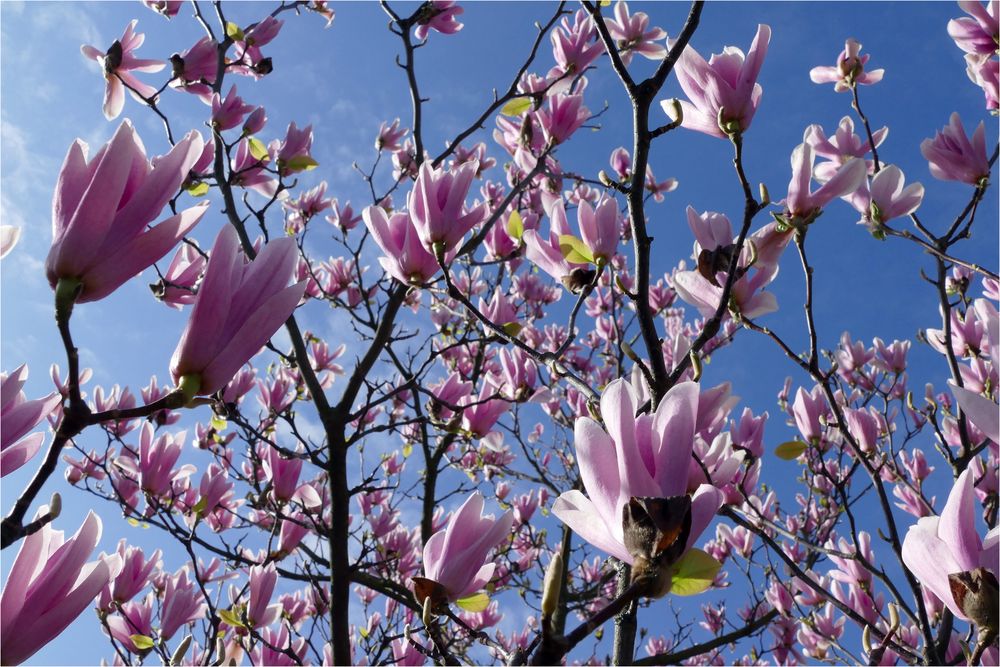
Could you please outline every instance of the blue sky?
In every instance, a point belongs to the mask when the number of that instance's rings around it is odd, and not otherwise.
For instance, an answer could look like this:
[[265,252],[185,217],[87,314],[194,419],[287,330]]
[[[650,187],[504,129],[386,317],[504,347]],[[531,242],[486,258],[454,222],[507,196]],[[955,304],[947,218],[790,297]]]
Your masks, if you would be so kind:
[[[759,22],[771,25],[773,36],[760,78],[764,98],[745,140],[748,177],[767,184],[774,199],[782,198],[789,178],[788,156],[810,123],[820,123],[829,134],[850,110],[849,96],[809,82],[810,67],[833,64],[847,37],[856,37],[886,74],[883,83],[861,90],[862,103],[874,127],[891,126],[879,155],[928,188],[920,216],[940,230],[966,203],[970,187],[933,180],[918,148],[958,110],[968,130],[986,118],[988,147],[996,144],[997,124],[983,112],[982,93],[965,76],[962,54],[945,32],[948,19],[962,14],[954,3],[709,3],[692,44],[706,57],[729,43],[747,49]],[[1,3],[0,44],[2,218],[23,228],[21,243],[1,266],[2,370],[30,364],[29,398],[50,392],[49,363],[65,364],[52,320],[51,295],[42,267],[50,241],[50,199],[59,166],[72,139],[83,137],[95,150],[118,126],[101,115],[102,80],[96,65],[79,54],[83,42],[105,49],[133,16],[147,37],[139,56],[164,59],[202,37],[187,8],[170,23],[137,3]],[[365,188],[350,163],[368,167],[374,157],[372,144],[380,122],[399,117],[408,125],[409,98],[401,71],[393,63],[399,41],[385,29],[387,18],[374,2],[337,6],[337,20],[328,31],[316,15],[289,16],[281,36],[265,50],[274,58],[275,72],[260,82],[236,81],[245,99],[268,108],[267,139],[281,134],[289,121],[314,124],[318,169],[300,178],[305,187],[327,180],[329,195],[364,203]],[[838,201],[810,229],[809,243],[816,270],[816,313],[823,347],[832,348],[844,329],[862,340],[912,338],[919,329],[939,325],[935,293],[918,275],[933,265],[915,246],[899,240],[875,241],[857,224],[855,211]],[[547,20],[552,6],[540,3],[473,3],[466,6],[464,30],[453,36],[433,35],[417,56],[423,94],[430,98],[425,135],[432,152],[479,113],[494,88],[505,89],[534,36],[533,22]],[[96,372],[91,385],[128,384],[136,394],[154,372],[164,382],[168,360],[187,316],[152,301],[146,285],[155,278],[150,270],[105,300],[77,309],[72,322],[84,364]],[[651,233],[656,237],[654,278],[690,254],[692,239],[683,215],[686,205],[739,215],[743,198],[730,166],[731,148],[723,141],[681,129],[656,143],[650,162],[659,178],[678,177],[680,188],[650,210]],[[793,434],[776,417],[774,398],[786,375],[805,382],[767,340],[747,333],[705,368],[708,385],[728,379],[753,412],[771,411],[766,442],[770,447]],[[613,147],[632,144],[627,100],[619,83],[604,68],[592,76],[585,99],[593,112],[608,104],[599,131],[578,137],[560,153],[566,168],[595,178]],[[806,344],[801,319],[803,285],[796,258],[789,252],[773,290],[782,309],[767,320],[796,349]],[[110,652],[89,612],[66,636],[35,656],[35,663],[94,662]],[[206,108],[190,96],[168,90],[163,99],[179,133],[203,126]],[[944,388],[944,362],[919,342],[911,351],[911,385],[918,391],[926,380]],[[158,120],[129,97],[122,117],[133,118],[150,154],[163,153],[166,143]],[[62,491],[66,508],[58,526],[72,534],[92,501],[54,477],[41,495]],[[958,254],[996,268],[997,224],[984,224]],[[100,547],[110,552],[120,535],[141,544],[159,544],[155,534],[127,527],[104,507],[105,531]],[[674,36],[688,11],[687,3],[633,4]],[[306,308],[304,327],[329,335],[344,323],[336,313]],[[2,481],[3,508],[9,507],[34,468],[30,465]],[[259,18],[271,4],[232,5],[227,16],[244,25]],[[774,482],[797,474],[796,464],[775,460],[766,466],[764,478]],[[207,245],[223,221],[216,204],[195,236]],[[979,211],[983,221],[997,221],[996,196],[991,194]],[[552,65],[546,39],[537,71]],[[681,96],[679,86],[671,79],[662,97]],[[651,72],[650,63],[638,58],[632,68]],[[5,573],[14,552],[0,554]],[[165,77],[145,74],[145,81],[159,84]],[[175,570],[183,561],[167,559],[166,566]]]

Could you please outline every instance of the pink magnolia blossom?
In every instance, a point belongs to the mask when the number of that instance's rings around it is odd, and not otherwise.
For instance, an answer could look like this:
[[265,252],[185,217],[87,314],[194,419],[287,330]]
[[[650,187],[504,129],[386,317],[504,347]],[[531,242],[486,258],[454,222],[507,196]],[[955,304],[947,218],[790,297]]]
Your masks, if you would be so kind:
[[331,200],[325,196],[327,187],[326,181],[322,181],[318,186],[304,192],[295,200],[286,199],[282,204],[286,212],[286,232],[293,234],[301,232],[313,217],[323,211],[330,208]]
[[835,92],[843,92],[850,90],[855,84],[870,85],[880,82],[883,77],[885,71],[881,69],[865,72],[865,66],[871,55],[859,56],[862,45],[853,38],[846,39],[844,50],[839,54],[836,66],[820,66],[813,68],[810,72],[810,79],[816,84],[829,83],[835,83]]
[[904,187],[905,179],[903,172],[894,164],[883,167],[871,180],[870,186],[862,186],[853,197],[851,203],[862,215],[862,222],[877,230],[878,226],[892,219],[913,213],[921,204],[924,194],[924,186],[918,182]]
[[266,109],[261,106],[255,108],[249,115],[244,123],[242,131],[244,136],[251,136],[261,131],[265,125],[267,121]]
[[355,228],[362,219],[362,215],[357,215],[348,200],[342,206],[336,198],[335,198],[331,200],[331,209],[332,213],[325,218],[327,222],[341,228],[342,231],[346,232]]
[[219,132],[231,129],[243,123],[244,117],[256,108],[252,105],[246,103],[237,94],[236,86],[232,85],[224,99],[217,93],[213,94],[211,101],[212,113],[212,128]]
[[170,86],[196,95],[207,104],[211,103],[213,95],[212,85],[216,82],[218,67],[217,43],[208,36],[202,38],[186,51],[173,54],[170,58],[172,69],[172,75]]
[[384,150],[392,152],[400,150],[401,146],[400,142],[409,131],[407,127],[400,127],[400,119],[396,118],[390,125],[382,121],[375,143],[376,150],[380,151]]
[[164,156],[154,159],[152,167],[147,160],[144,148],[130,122],[124,121],[107,145],[88,163],[86,144],[78,140],[71,146],[59,175],[53,200],[53,242],[46,261],[46,272],[51,286],[55,288],[60,280],[79,281],[80,291],[75,301],[79,303],[102,299],[164,255],[198,223],[207,209],[207,202],[187,209],[163,221],[151,229],[146,229],[170,198],[174,196],[202,151],[203,141],[198,132],[191,132]]
[[[758,317],[778,310],[775,294],[763,290],[777,275],[780,256],[791,239],[790,232],[779,230],[777,223],[770,223],[753,234],[749,240],[756,249],[756,261],[751,268],[749,263],[753,256],[748,243],[744,248],[737,263],[738,270],[747,272],[735,281],[731,294],[730,305],[745,317]],[[680,298],[696,307],[703,316],[713,316],[719,305],[729,264],[723,255],[723,267],[713,267],[707,275],[700,270],[679,270],[672,277],[672,285]],[[731,224],[725,215],[709,211],[700,214],[690,205],[687,210],[688,222],[696,238],[695,257],[699,258],[703,251],[717,251],[731,245],[734,240]]]
[[571,24],[568,17],[563,17],[560,25],[550,33],[553,50],[553,56],[557,64],[547,77],[552,81],[566,74],[582,74],[600,55],[604,49],[600,41],[596,39],[596,29],[590,16],[584,9],[578,9]]
[[833,200],[856,191],[864,184],[866,170],[866,165],[863,159],[850,159],[813,193],[810,189],[810,182],[812,177],[815,152],[810,143],[801,143],[793,151],[791,157],[792,176],[789,183],[787,196],[783,202],[785,209],[784,217],[790,224],[799,221],[807,224],[815,219],[826,205]]
[[[850,162],[852,158],[864,158],[873,151],[870,142],[854,133],[854,122],[849,116],[844,116],[841,120],[833,137],[827,137],[819,124],[809,125],[802,139],[812,147],[816,155],[827,160],[815,166],[813,175],[816,180],[822,183],[830,180],[837,172],[840,167]],[[876,149],[883,142],[889,132],[886,126],[872,132]],[[874,174],[874,161],[869,159],[866,162],[868,174]]]
[[980,394],[950,383],[950,388],[955,397],[958,404],[967,417],[984,435],[995,443],[1000,443],[1000,409],[996,402]]
[[278,191],[278,181],[265,168],[265,163],[271,159],[266,155],[261,158],[254,155],[250,148],[249,137],[244,137],[239,142],[234,156],[231,161],[232,183],[236,186],[254,190],[265,197],[282,199],[287,197],[287,190]]
[[245,261],[235,229],[226,224],[218,235],[209,260],[205,275],[189,320],[171,360],[170,367],[174,383],[180,383],[185,376],[190,378],[192,395],[208,395],[220,390],[263,345],[292,313],[302,297],[306,286],[304,281],[287,287],[295,269],[297,250],[294,241],[288,237],[270,241],[251,263]]
[[281,605],[269,606],[270,602],[278,577],[275,565],[273,562],[265,566],[254,566],[250,568],[249,579],[249,602],[247,608],[247,619],[251,628],[258,628],[270,625],[276,620],[281,610]]
[[407,197],[407,206],[412,223],[425,249],[432,253],[444,253],[453,250],[472,227],[481,222],[486,213],[486,207],[480,203],[468,210],[464,204],[478,165],[468,162],[449,172],[442,168],[435,169],[427,161],[421,165],[414,187]]
[[631,158],[629,152],[623,147],[618,147],[612,153],[609,161],[611,166],[619,180],[623,182],[627,180],[631,174]]
[[421,241],[418,231],[409,214],[398,212],[388,216],[381,206],[369,206],[361,213],[364,221],[375,241],[386,255],[379,258],[379,262],[385,271],[404,284],[422,284],[427,282],[439,271],[439,265],[433,254],[426,249]]
[[614,198],[607,198],[602,201],[593,209],[589,203],[583,201],[579,203],[577,211],[579,228],[583,242],[591,251],[598,264],[608,263],[614,256],[620,239],[620,229],[617,206]]
[[[608,385],[601,396],[601,411],[606,427],[587,417],[577,418],[575,426],[575,442],[580,473],[587,495],[575,489],[558,496],[552,508],[553,513],[589,543],[629,564],[634,562],[624,543],[623,509],[631,497],[667,498],[689,493],[689,462],[693,451],[700,390],[695,382],[683,382],[675,385],[661,401],[654,413],[635,416],[639,405],[635,389],[627,381],[619,379]],[[723,502],[723,494],[712,485],[702,484],[693,489],[690,532],[685,549],[690,548],[707,526]]]
[[[713,54],[707,63],[689,44],[678,59],[675,71],[680,85],[689,100],[680,101],[683,114],[682,126],[721,138],[736,132],[745,132],[749,127],[762,95],[762,88],[756,81],[766,55],[771,33],[769,26],[760,24],[747,56],[738,47],[727,46],[721,54]],[[668,115],[672,114],[672,101],[665,101],[661,104]]]
[[484,505],[483,496],[477,491],[468,497],[461,507],[453,514],[445,527],[432,535],[425,545],[423,551],[424,576],[442,586],[448,602],[472,595],[484,587],[493,577],[497,564],[493,562],[486,562],[487,556],[492,549],[509,537],[513,524],[513,515],[509,510],[495,520],[493,515],[482,516]]
[[431,29],[446,35],[455,34],[464,27],[455,17],[464,13],[464,9],[456,4],[454,0],[431,0],[425,3],[420,14],[417,18],[417,26],[413,33],[417,40],[426,40]]
[[0,225],[0,259],[6,257],[16,245],[20,238],[22,228],[11,225]]
[[133,642],[132,637],[140,636],[153,637],[153,622],[154,594],[149,593],[140,601],[128,602],[121,604],[116,613],[110,614],[107,618],[107,624],[110,635],[113,639],[121,643],[123,648],[130,653],[139,654],[143,651]]
[[22,389],[28,377],[28,367],[22,364],[10,375],[0,374],[0,477],[5,476],[22,466],[36,454],[44,441],[46,435],[40,432],[24,437],[32,429],[55,409],[62,402],[62,396],[54,392],[43,398],[28,401]]
[[624,0],[618,0],[614,9],[614,19],[606,20],[608,30],[618,49],[622,60],[625,65],[629,64],[634,54],[639,54],[651,60],[661,60],[666,56],[667,52],[665,45],[659,42],[667,37],[667,33],[658,26],[648,30],[649,18],[647,14],[640,11],[630,15],[628,6]]
[[164,16],[169,19],[177,15],[183,4],[183,0],[143,0],[143,4],[150,9]]
[[184,566],[176,575],[166,576],[163,591],[163,602],[160,611],[160,637],[163,641],[167,641],[173,637],[180,628],[204,617],[207,611],[207,607],[200,589],[188,576],[188,566]]
[[141,59],[136,58],[133,52],[143,44],[145,38],[144,34],[133,32],[138,20],[134,20],[129,23],[120,39],[115,41],[105,53],[90,45],[80,46],[84,56],[96,61],[102,66],[106,84],[103,107],[103,111],[107,120],[113,120],[119,116],[123,108],[125,87],[128,86],[132,95],[141,101],[141,97],[151,99],[156,95],[156,89],[138,80],[131,72],[157,72],[163,69],[165,65],[162,61]]
[[983,90],[987,110],[998,110],[1000,96],[1000,60],[994,57],[975,54],[967,54],[965,58],[967,65],[967,75],[969,79]]
[[960,619],[969,620],[954,598],[948,575],[983,567],[997,574],[997,564],[1000,557],[1000,528],[992,528],[982,540],[976,529],[976,503],[973,488],[973,474],[967,469],[956,480],[940,516],[923,517],[907,531],[902,548],[902,559],[920,583],[932,592]]
[[792,408],[792,414],[797,427],[804,438],[814,444],[819,442],[823,433],[823,428],[819,419],[827,413],[827,403],[821,389],[817,386],[812,392],[808,392],[803,388],[799,387]]
[[548,107],[535,113],[548,146],[554,146],[564,142],[590,118],[590,111],[582,104],[583,96],[579,94],[568,95],[562,93],[548,96]]
[[525,252],[528,259],[555,279],[562,282],[573,270],[586,266],[582,264],[569,262],[562,253],[559,237],[571,234],[563,202],[560,200],[552,204],[548,211],[550,222],[550,235],[545,240],[537,230],[526,230],[522,237],[525,247]]
[[191,475],[196,470],[192,464],[187,464],[175,470],[174,466],[182,453],[185,436],[184,430],[175,435],[164,433],[156,437],[152,424],[146,421],[140,431],[139,456],[137,460],[130,457],[121,457],[118,461],[118,466],[128,472],[139,485],[140,490],[155,498],[169,499],[172,494],[175,482]]
[[167,305],[178,310],[184,305],[192,304],[196,298],[195,288],[203,275],[207,264],[207,260],[200,251],[190,244],[184,243],[179,247],[165,273],[162,281],[151,285],[155,296]]
[[[55,531],[49,523],[24,539],[13,562],[0,598],[0,662],[6,665],[21,664],[64,631],[68,625],[80,615],[121,567],[119,555],[101,556],[96,561],[86,562],[99,541],[102,530],[101,519],[91,511],[75,535],[66,541],[62,531]],[[39,509],[39,515],[47,514],[48,508],[44,506]]]
[[162,551],[158,548],[147,559],[142,548],[134,546],[127,546],[124,538],[118,542],[117,553],[122,563],[121,571],[113,577],[103,589],[100,596],[98,606],[101,610],[112,611],[114,602],[121,604],[131,600],[145,588],[154,572],[160,568]]
[[673,178],[668,178],[663,181],[658,182],[650,165],[647,164],[644,182],[644,188],[653,198],[655,202],[662,203],[665,199],[664,194],[674,191],[678,185],[677,179]]
[[988,177],[990,170],[986,147],[984,122],[980,122],[971,139],[967,136],[959,115],[956,111],[951,115],[949,124],[935,134],[934,139],[925,139],[920,146],[922,155],[928,160],[931,174],[936,178],[943,180],[953,180],[978,185],[983,178]]
[[285,139],[281,141],[275,140],[270,144],[269,151],[275,162],[280,175],[286,176],[315,168],[318,164],[310,155],[313,138],[312,125],[299,129],[294,122],[291,122],[286,131]]
[[950,20],[947,27],[948,33],[959,48],[969,54],[995,55],[1000,39],[1000,0],[990,0],[985,6],[977,0],[959,0],[959,7],[970,16]]

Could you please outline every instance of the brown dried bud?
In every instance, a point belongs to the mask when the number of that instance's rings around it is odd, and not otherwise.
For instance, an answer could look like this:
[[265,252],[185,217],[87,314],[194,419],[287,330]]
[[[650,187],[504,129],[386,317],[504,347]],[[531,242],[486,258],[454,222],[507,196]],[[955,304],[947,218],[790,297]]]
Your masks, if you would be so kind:
[[649,589],[644,593],[650,597],[661,597],[670,591],[670,567],[683,555],[691,527],[691,497],[684,495],[667,498],[644,498],[632,497],[623,508],[624,545],[634,559],[632,578],[633,582],[643,580],[649,581]]
[[254,68],[257,73],[263,76],[272,73],[273,69],[273,62],[271,57],[267,57],[262,59],[258,62]]
[[697,264],[698,272],[713,285],[717,287],[721,287],[716,278],[716,274],[720,271],[728,270],[732,259],[733,254],[736,248],[736,244],[732,244],[725,246],[720,246],[713,250],[703,249],[698,257]]
[[981,634],[996,634],[1000,625],[1000,595],[998,595],[998,579],[990,570],[980,567],[970,571],[950,574],[949,581],[954,600],[965,615],[977,625]]
[[171,78],[176,79],[181,78],[184,72],[185,64],[184,59],[179,54],[175,53],[169,57],[172,69]]
[[592,269],[576,268],[567,275],[562,278],[562,284],[574,294],[578,294],[582,292],[584,288],[591,285],[596,275],[596,271]]
[[430,609],[434,610],[439,608],[446,607],[448,602],[446,589],[438,582],[427,578],[414,576],[411,579],[416,600],[426,609],[429,603]]
[[110,76],[121,66],[123,58],[123,48],[120,40],[115,40],[106,52],[104,59],[104,69],[105,75]]

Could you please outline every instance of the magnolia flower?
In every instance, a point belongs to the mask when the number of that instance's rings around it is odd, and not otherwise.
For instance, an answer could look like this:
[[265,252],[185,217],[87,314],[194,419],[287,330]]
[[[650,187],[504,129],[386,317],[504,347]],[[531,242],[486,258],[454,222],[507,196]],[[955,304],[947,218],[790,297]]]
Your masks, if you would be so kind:
[[858,56],[862,45],[852,38],[846,40],[844,49],[838,57],[836,66],[821,66],[813,68],[810,72],[810,79],[818,84],[835,82],[835,92],[845,92],[857,84],[870,85],[877,83],[883,78],[884,70],[880,69],[865,73],[864,67],[871,55]]
[[907,531],[902,548],[902,559],[917,579],[946,605],[959,619],[968,620],[969,616],[954,593],[950,575],[970,572],[982,567],[996,575],[998,559],[1000,559],[1000,528],[992,528],[982,540],[976,530],[974,480],[971,471],[966,469],[956,480],[941,515],[922,518]]
[[806,224],[813,221],[830,201],[856,191],[864,182],[867,169],[864,159],[852,159],[842,166],[823,184],[814,192],[810,192],[810,182],[812,177],[815,154],[813,148],[807,143],[802,143],[795,148],[791,156],[792,177],[789,183],[787,196],[783,202],[785,209],[783,216],[789,223],[798,220]]
[[651,60],[661,60],[666,56],[667,50],[664,44],[658,42],[666,38],[668,34],[658,26],[648,30],[649,16],[643,12],[636,12],[630,16],[628,6],[624,0],[618,0],[614,9],[614,19],[610,19],[606,22],[608,30],[620,53],[622,62],[626,65],[630,64],[633,54],[637,53]]
[[[848,163],[853,158],[865,158],[872,150],[871,142],[854,133],[854,122],[849,116],[843,116],[834,135],[828,138],[819,124],[810,125],[804,132],[803,141],[811,145],[816,155],[827,160],[816,165],[812,176],[821,183],[828,181],[835,175],[839,167]],[[872,133],[875,148],[879,147],[888,134],[888,127],[882,127]],[[871,175],[874,171],[874,161],[866,159],[867,173]]]
[[947,27],[948,33],[953,39],[958,47],[969,54],[995,55],[1000,38],[1000,0],[990,0],[985,7],[977,0],[961,0],[958,4],[969,16],[950,20]]
[[905,179],[903,172],[896,165],[886,165],[871,180],[870,186],[862,185],[852,198],[851,203],[862,215],[862,222],[877,230],[880,225],[892,219],[911,214],[920,206],[924,193],[923,184],[917,183],[904,187]]
[[423,245],[410,215],[401,211],[388,216],[381,206],[369,206],[361,213],[364,221],[375,241],[386,255],[379,258],[379,262],[385,271],[404,284],[423,284],[430,280],[439,270],[439,264],[433,255]]
[[522,237],[527,258],[555,279],[572,291],[577,292],[583,285],[591,283],[595,274],[583,263],[569,261],[561,249],[561,238],[571,235],[563,201],[559,199],[549,207],[550,233],[546,240],[537,230],[525,230]]
[[384,150],[392,152],[400,150],[401,146],[400,142],[409,131],[407,127],[400,127],[400,119],[396,118],[391,124],[382,121],[375,143],[376,150],[380,151]]
[[949,124],[935,134],[934,139],[925,139],[920,146],[922,155],[928,160],[931,174],[936,178],[943,180],[953,180],[976,185],[985,177],[989,176],[990,168],[986,147],[984,122],[980,122],[970,141],[966,134],[958,112],[951,115]]
[[987,437],[995,443],[1000,443],[1000,408],[996,402],[980,394],[950,383],[950,388],[956,399],[961,409],[969,420]]
[[1000,60],[992,57],[967,54],[965,58],[967,65],[966,73],[970,80],[982,89],[988,110],[994,111],[998,109],[1000,97]]
[[[679,297],[697,308],[704,317],[714,316],[719,305],[735,245],[730,221],[724,214],[708,211],[700,214],[690,205],[687,209],[688,223],[696,239],[695,256],[698,270],[674,272],[671,282]],[[771,223],[754,233],[740,255],[737,266],[743,273],[734,283],[730,296],[730,306],[745,317],[754,318],[776,311],[778,306],[775,294],[762,290],[776,277],[780,256],[791,239],[791,233],[778,230],[777,223]],[[751,259],[757,259],[751,267]]]
[[218,70],[218,60],[217,43],[211,38],[206,36],[200,39],[186,51],[174,54],[169,58],[172,68],[170,86],[198,96],[205,104],[211,104],[213,96],[213,90],[212,86],[216,81]]
[[[86,562],[100,539],[102,528],[101,519],[91,511],[76,534],[66,541],[63,532],[54,530],[48,522],[39,530],[24,539],[10,569],[0,601],[0,664],[15,665],[22,663],[55,638],[86,609],[101,590],[117,573],[122,564],[118,554],[109,556],[103,555],[96,561]],[[48,513],[48,507],[41,506],[39,516]]]
[[200,134],[192,132],[174,146],[167,155],[154,159],[152,168],[146,158],[144,147],[130,122],[124,121],[111,140],[88,163],[86,144],[77,139],[71,147],[59,175],[53,201],[53,242],[46,261],[46,273],[53,289],[62,279],[79,285],[78,303],[102,299],[163,256],[200,221],[208,206],[207,202],[187,209],[147,229],[168,201],[175,195],[202,152],[203,142]]
[[225,224],[217,237],[189,320],[171,360],[170,367],[173,380],[191,396],[212,394],[222,388],[251,357],[255,355],[294,310],[302,297],[306,286],[305,281],[287,286],[295,269],[297,250],[293,239],[286,237],[269,241],[252,262],[245,262],[235,228]]
[[127,84],[131,94],[140,101],[144,98],[151,99],[156,95],[156,89],[138,80],[131,72],[157,72],[163,69],[165,65],[162,61],[139,59],[134,57],[133,52],[143,44],[145,38],[144,34],[133,32],[138,20],[134,20],[129,23],[120,39],[113,42],[105,53],[90,45],[81,45],[81,52],[87,57],[98,62],[102,66],[106,84],[103,107],[105,118],[112,121],[121,113],[124,103],[124,92]]
[[[689,101],[680,101],[683,116],[682,125],[687,128],[722,138],[748,129],[761,98],[762,88],[756,81],[766,54],[771,34],[769,26],[760,24],[747,56],[738,47],[727,46],[721,54],[713,54],[707,63],[689,44],[676,63],[675,71],[679,82]],[[667,115],[672,115],[673,100],[660,102]]]
[[608,385],[601,396],[601,411],[606,427],[588,417],[577,418],[575,426],[575,443],[580,473],[586,494],[575,489],[561,494],[552,507],[553,513],[589,543],[629,564],[634,562],[634,556],[627,547],[623,523],[623,511],[634,497],[661,499],[683,496],[692,491],[690,529],[684,550],[692,546],[723,503],[723,494],[713,486],[705,483],[690,489],[689,474],[698,413],[699,389],[695,382],[683,382],[675,385],[662,399],[655,412],[635,417],[639,403],[635,388],[625,380],[619,379]]
[[28,377],[28,368],[23,364],[9,375],[0,374],[0,476],[5,476],[19,468],[36,454],[45,438],[45,434],[40,432],[23,437],[58,406],[62,399],[60,394],[52,393],[43,398],[29,401],[21,390]]
[[218,93],[214,93],[211,98],[212,118],[212,126],[215,131],[219,132],[231,129],[243,123],[244,117],[255,109],[254,105],[246,103],[237,94],[236,86],[232,85],[224,99]]
[[498,519],[494,519],[492,515],[482,516],[484,502],[480,492],[475,492],[467,498],[459,510],[452,515],[444,529],[437,531],[426,543],[423,551],[424,577],[414,577],[413,582],[417,598],[421,603],[429,596],[435,605],[455,601],[480,591],[492,578],[497,565],[493,562],[485,562],[489,551],[510,536],[514,517],[509,510]]
[[417,18],[417,26],[414,32],[416,39],[422,41],[426,39],[432,29],[442,34],[455,34],[463,28],[463,24],[457,21],[456,17],[464,12],[463,8],[455,4],[455,0],[432,0],[426,2]]
[[142,0],[144,5],[150,9],[164,16],[169,19],[176,16],[183,4],[183,0]]
[[275,564],[272,562],[265,566],[254,566],[250,568],[249,579],[249,600],[246,614],[250,627],[257,628],[268,626],[276,620],[282,608],[280,604],[269,606],[270,601],[278,577]]
[[582,104],[583,96],[579,94],[570,95],[561,93],[548,96],[548,108],[537,111],[535,116],[538,121],[545,139],[548,146],[554,146],[564,142],[590,118],[590,111]]
[[442,168],[434,169],[427,161],[421,165],[414,187],[407,197],[407,206],[412,223],[424,246],[431,253],[438,253],[438,247],[444,252],[452,251],[471,228],[482,220],[486,213],[486,206],[478,204],[468,211],[464,205],[478,166],[474,163],[466,163],[449,172]]

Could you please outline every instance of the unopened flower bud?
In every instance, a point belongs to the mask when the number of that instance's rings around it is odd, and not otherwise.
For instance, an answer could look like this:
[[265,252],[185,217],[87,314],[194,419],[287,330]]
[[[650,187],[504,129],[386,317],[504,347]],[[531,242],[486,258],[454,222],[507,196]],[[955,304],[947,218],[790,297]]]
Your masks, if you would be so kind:
[[672,121],[671,125],[677,127],[683,123],[683,111],[679,99],[674,98],[669,101],[669,105],[663,105],[664,112],[670,117]]
[[432,613],[433,603],[430,596],[429,596],[424,599],[422,614],[422,621],[426,628],[431,626],[433,619],[433,611]]
[[60,516],[62,507],[61,495],[56,491],[50,499],[49,510],[49,515],[53,521]]
[[545,573],[541,605],[542,619],[551,619],[555,612],[559,603],[561,583],[563,571],[563,560],[560,552],[556,552],[552,558]]
[[702,364],[700,356],[693,349],[689,355],[693,371],[693,379],[696,383],[700,380],[702,373]]
[[182,640],[171,656],[170,661],[170,665],[179,665],[183,664],[183,660],[192,642],[192,635],[188,634]]

